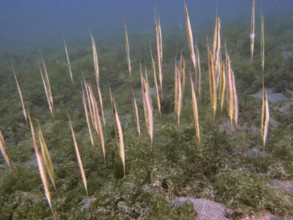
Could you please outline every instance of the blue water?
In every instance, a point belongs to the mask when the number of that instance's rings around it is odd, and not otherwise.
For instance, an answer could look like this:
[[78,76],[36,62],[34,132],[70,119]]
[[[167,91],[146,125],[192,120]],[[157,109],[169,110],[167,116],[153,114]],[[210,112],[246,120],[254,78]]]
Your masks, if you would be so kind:
[[[168,30],[168,28],[185,28],[184,5],[184,0],[94,0],[42,0],[12,0],[6,1],[2,0],[0,6],[0,48],[21,47],[27,45],[38,45],[44,43],[61,41],[63,36],[67,39],[73,39],[88,38],[90,29],[96,36],[107,36],[117,34],[123,32],[123,19],[125,18],[129,31],[140,33],[153,31],[154,27],[154,6],[159,10],[163,30]],[[220,17],[223,21],[238,19],[250,19],[251,11],[251,0],[187,0],[191,21],[194,27],[214,21],[217,10]],[[293,0],[278,0],[260,1],[256,0],[256,19],[258,19],[260,10],[262,7],[266,16],[274,14],[286,14],[293,12]]]

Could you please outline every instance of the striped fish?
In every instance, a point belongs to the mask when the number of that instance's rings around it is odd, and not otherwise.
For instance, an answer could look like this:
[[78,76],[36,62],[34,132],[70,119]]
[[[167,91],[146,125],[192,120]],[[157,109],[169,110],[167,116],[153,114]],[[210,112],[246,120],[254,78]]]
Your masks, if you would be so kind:
[[[194,48],[193,35],[190,21],[189,16],[188,9],[185,1],[184,3],[185,12],[186,22],[186,27],[188,42],[190,52],[190,56],[194,69],[195,72],[196,70],[196,58]],[[196,80],[198,80],[198,78],[196,75]]]
[[36,155],[38,167],[40,175],[44,189],[46,198],[48,202],[50,208],[54,219],[57,219],[57,217],[52,205],[50,192],[48,180],[44,163],[43,159],[39,150],[39,147],[37,143],[36,134],[34,129],[33,124],[31,120],[30,114],[28,112],[28,117],[32,135],[33,143]]
[[21,90],[17,79],[15,71],[13,71],[14,76],[16,83],[17,88],[19,95],[22,107],[23,114],[26,121],[27,121],[27,112],[25,107],[23,98]]
[[125,158],[124,141],[122,128],[119,117],[117,110],[116,103],[112,95],[111,89],[109,89],[110,91],[110,95],[112,106],[113,113],[115,121],[115,128],[117,140],[118,147],[119,151],[119,155],[121,159],[123,167],[123,172],[125,177],[126,175]]
[[94,63],[95,72],[96,80],[96,84],[99,85],[99,64],[97,51],[96,46],[95,40],[93,36],[92,37],[92,33],[90,33],[91,40],[92,46],[93,59]]
[[126,47],[126,51],[128,66],[128,70],[131,78],[132,74],[131,61],[130,57],[130,53],[129,42],[127,28],[126,24],[124,24],[125,38]]
[[133,107],[134,115],[136,123],[137,132],[140,137],[140,127],[139,116],[137,104],[135,96],[133,90],[132,91],[132,95]]
[[218,95],[219,97],[220,107],[221,113],[222,113],[225,97],[226,83],[225,66],[224,62],[222,60],[221,63],[221,70],[220,74]]
[[40,54],[42,63],[43,71],[41,67],[40,66],[40,71],[43,84],[47,99],[50,111],[53,118],[54,118],[53,111],[54,113],[54,105],[53,98],[51,90],[51,87],[48,75],[48,73],[44,59],[41,53],[40,51]]
[[196,134],[198,141],[199,146],[200,144],[200,130],[198,116],[198,111],[196,95],[194,90],[194,86],[191,74],[190,77],[191,86],[192,100],[192,104],[193,110],[194,122],[195,126]]
[[250,47],[251,63],[253,59],[254,47],[255,31],[255,0],[252,0],[252,5],[251,18],[250,33]]
[[72,72],[71,65],[70,61],[67,47],[65,39],[64,40],[64,45],[66,57],[69,70],[70,77],[71,79],[72,84],[73,82],[73,76]]
[[182,107],[182,91],[181,76],[179,68],[175,62],[175,110],[177,122],[177,125],[181,124],[180,123],[180,118]]
[[85,95],[85,91],[83,89],[82,94],[83,106],[84,108],[86,119],[87,124],[90,137],[90,140],[93,147],[94,145],[94,141],[92,131],[91,125],[89,119],[89,115],[87,106],[86,101]]
[[154,132],[153,125],[154,121],[153,120],[153,112],[150,97],[149,86],[148,84],[142,75],[141,73],[141,78],[142,94],[143,104],[145,119],[146,126],[148,135],[149,135],[150,141],[150,151],[152,151],[153,147]]
[[78,162],[78,163],[80,170],[82,178],[82,179],[86,193],[87,198],[89,198],[88,193],[87,185],[87,181],[85,173],[83,166],[82,160],[80,154],[74,130],[72,126],[71,120],[69,115],[68,114],[69,123],[72,135],[74,146]]
[[162,68],[163,55],[162,40],[162,33],[161,29],[160,18],[156,10],[155,11],[155,25],[156,35],[157,53],[158,65],[159,79],[161,95],[162,97],[162,90],[163,92],[162,83],[163,79]]
[[268,132],[269,121],[270,117],[269,112],[269,108],[268,97],[266,89],[263,86],[263,91],[262,106],[261,123],[261,129],[262,145],[265,150],[265,146]]
[[38,132],[39,142],[41,146],[41,151],[44,164],[47,171],[47,173],[54,188],[57,193],[57,190],[55,182],[55,175],[53,165],[48,149],[44,138],[43,135],[40,125],[38,123]]
[[152,54],[152,50],[150,49],[151,58],[152,62],[153,72],[154,78],[154,82],[156,94],[157,105],[160,116],[161,116],[161,104],[159,92],[158,83],[157,81],[155,61]]
[[2,154],[6,162],[12,171],[13,171],[14,175],[16,175],[14,169],[9,155],[7,149],[5,141],[1,131],[0,129],[0,151]]
[[217,96],[216,83],[215,74],[213,66],[213,57],[211,52],[209,48],[208,50],[208,57],[209,63],[208,67],[209,73],[209,81],[210,93],[211,105],[213,116],[213,125],[215,125],[216,116],[217,104]]

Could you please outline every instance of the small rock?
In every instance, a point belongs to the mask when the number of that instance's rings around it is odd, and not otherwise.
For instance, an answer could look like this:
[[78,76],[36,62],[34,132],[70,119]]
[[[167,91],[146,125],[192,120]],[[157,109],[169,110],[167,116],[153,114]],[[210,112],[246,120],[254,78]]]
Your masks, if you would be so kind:
[[80,203],[79,206],[80,204],[80,209],[82,210],[89,209],[94,201],[97,199],[93,197],[86,198],[88,197],[84,197]]
[[293,51],[284,51],[282,54],[284,60],[289,60],[293,59]]
[[250,216],[246,216],[243,218],[240,219],[242,220],[281,220],[283,219],[277,216],[273,215],[270,213],[266,211],[261,211],[263,212],[260,212],[254,215]]
[[190,202],[192,203],[195,211],[196,211],[198,220],[225,220],[229,219],[225,216],[228,214],[225,207],[221,204],[205,199],[196,199],[188,197],[181,197],[174,199],[172,202],[173,205],[182,205],[183,203]]
[[293,181],[287,180],[286,181],[280,180],[273,180],[269,182],[269,186],[275,189],[281,189],[288,193],[293,194]]
[[[267,90],[268,98],[269,98],[269,102],[273,102],[272,103],[279,101],[286,101],[289,99],[282,93],[274,93],[272,89],[268,88],[265,90]],[[263,93],[262,89],[260,90],[256,93],[251,95],[252,96],[259,99],[262,99],[262,91]]]
[[127,214],[131,213],[131,211],[130,207],[127,206],[126,202],[122,201],[119,201],[117,205],[117,207],[119,211]]

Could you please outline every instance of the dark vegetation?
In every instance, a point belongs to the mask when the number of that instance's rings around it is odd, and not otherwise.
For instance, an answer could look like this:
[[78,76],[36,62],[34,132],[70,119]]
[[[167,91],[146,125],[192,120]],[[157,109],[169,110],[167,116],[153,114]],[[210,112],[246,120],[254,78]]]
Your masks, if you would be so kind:
[[[189,53],[185,33],[163,33],[164,52],[163,71],[164,98],[162,102],[163,115],[160,120],[154,100],[155,130],[154,152],[149,152],[148,139],[146,134],[141,101],[139,103],[142,134],[139,138],[136,132],[132,109],[130,86],[123,36],[113,39],[97,39],[101,77],[100,82],[104,100],[106,119],[106,140],[107,158],[104,164],[99,145],[91,146],[83,110],[81,96],[82,71],[87,81],[95,86],[90,41],[76,45],[68,45],[74,76],[73,86],[70,81],[63,47],[42,49],[51,82],[55,106],[55,120],[51,117],[38,68],[39,58],[37,49],[25,52],[5,51],[0,54],[0,128],[3,132],[16,172],[17,177],[7,168],[1,156],[0,161],[0,219],[50,219],[51,215],[37,168],[30,130],[24,119],[12,72],[13,64],[24,96],[24,101],[29,108],[34,122],[39,121],[54,164],[56,175],[56,182],[60,197],[52,190],[53,206],[61,219],[89,219],[91,215],[95,219],[128,219],[132,218],[159,219],[193,219],[196,215],[191,204],[175,207],[170,205],[170,201],[179,196],[210,199],[223,204],[228,208],[237,209],[249,214],[264,210],[283,217],[292,214],[292,195],[280,189],[270,189],[269,182],[274,179],[283,180],[292,180],[293,168],[293,150],[292,145],[293,123],[292,104],[287,112],[281,112],[271,106],[271,118],[279,124],[270,126],[266,149],[261,148],[260,127],[261,101],[250,95],[261,89],[260,43],[256,37],[254,62],[250,65],[249,48],[249,23],[238,23],[222,24],[222,46],[225,40],[235,74],[239,99],[239,130],[231,133],[225,108],[222,114],[218,112],[216,126],[212,127],[212,119],[207,78],[206,35],[212,43],[212,27],[206,27],[201,30],[193,30],[196,35],[201,55],[203,77],[202,88],[203,92],[199,111],[202,145],[198,147],[194,129],[188,76],[184,98],[184,103],[180,127],[176,126],[173,102],[174,57],[183,49],[183,55],[190,65]],[[292,58],[287,60],[281,55],[285,51],[293,51],[293,16],[268,17],[265,27],[266,46],[265,77],[266,85],[274,90],[288,95],[288,91],[293,90],[293,65]],[[140,95],[139,62],[145,63],[149,71],[150,84],[153,85],[149,52],[149,41],[155,50],[154,35],[138,35],[131,34],[130,40],[133,74],[133,86],[138,99]],[[119,159],[108,90],[110,84],[122,123],[126,148],[126,164],[127,176],[123,177],[122,165]],[[71,115],[88,181],[89,194],[93,200],[93,209],[88,209],[67,119],[67,113]]]

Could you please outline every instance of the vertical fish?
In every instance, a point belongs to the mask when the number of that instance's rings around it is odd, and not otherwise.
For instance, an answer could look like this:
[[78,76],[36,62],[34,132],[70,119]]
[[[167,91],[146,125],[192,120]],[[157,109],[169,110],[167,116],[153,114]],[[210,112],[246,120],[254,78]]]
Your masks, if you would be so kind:
[[130,57],[130,53],[129,42],[127,28],[126,24],[124,24],[125,38],[126,48],[126,52],[128,64],[128,70],[131,78],[132,74],[131,61]]
[[265,89],[263,85],[263,91],[262,106],[261,123],[261,129],[262,145],[265,150],[265,146],[267,137],[269,122],[270,115],[269,114],[269,108],[268,97],[266,89]]
[[87,124],[90,137],[90,140],[93,147],[94,145],[94,141],[92,133],[91,125],[89,119],[89,115],[85,98],[85,92],[83,89],[82,94],[83,106],[84,108],[86,119]]
[[185,61],[181,50],[180,61],[180,76],[182,88],[182,94],[184,94],[186,79],[185,63]]
[[201,93],[201,70],[200,57],[200,53],[198,47],[196,47],[196,55],[197,71],[197,83],[198,95],[200,101]]
[[226,66],[227,82],[228,86],[227,95],[227,107],[228,114],[230,121],[230,126],[232,129],[233,119],[233,108],[234,108],[233,104],[232,87],[231,70],[230,58],[226,50]]
[[156,94],[157,105],[160,116],[161,116],[161,105],[159,92],[158,83],[157,81],[155,61],[152,54],[152,50],[150,48],[150,51],[152,63],[153,68],[154,82]]
[[64,40],[64,45],[66,57],[69,70],[70,77],[73,84],[73,76],[72,72],[71,65],[70,61],[67,47],[65,39]]
[[0,151],[2,154],[6,162],[9,166],[13,172],[15,176],[15,173],[10,157],[8,153],[5,141],[1,131],[0,129]]
[[[188,42],[190,53],[190,58],[191,58],[194,69],[195,72],[196,70],[196,58],[194,50],[193,35],[190,21],[189,16],[188,9],[185,1],[184,4],[186,20],[186,26]],[[198,78],[196,75],[196,80],[198,80]]]
[[38,123],[38,132],[39,142],[41,146],[41,151],[44,164],[47,171],[47,173],[54,188],[57,193],[57,190],[55,182],[55,175],[52,161],[48,150],[46,144],[45,139],[44,139],[40,125]]
[[136,123],[137,132],[140,137],[140,127],[139,116],[137,104],[135,96],[133,90],[132,91],[132,97],[133,105],[134,115]]
[[191,90],[192,96],[192,104],[193,110],[194,122],[195,126],[196,134],[198,141],[199,146],[200,144],[200,130],[198,116],[198,111],[196,95],[194,89],[194,87],[192,77],[190,73]]
[[[44,74],[42,68],[40,68],[40,71],[43,84],[49,107],[52,117],[54,117],[53,112],[54,111],[53,100],[50,90],[50,88],[48,84],[49,82],[47,80],[48,77],[46,77],[46,71],[44,71]],[[44,75],[45,72],[45,77]]]
[[90,101],[91,107],[93,110],[93,121],[94,127],[96,131],[102,151],[104,160],[105,162],[106,156],[106,152],[104,139],[103,130],[100,117],[98,106],[95,98],[91,87],[89,86],[88,86]]
[[153,131],[154,133],[153,124],[153,114],[152,107],[150,99],[149,88],[148,84],[142,75],[141,73],[141,77],[142,95],[143,103],[145,119],[146,126],[148,135],[149,135],[150,141],[150,151],[152,151],[153,147]]
[[98,84],[97,86],[98,94],[99,102],[101,110],[101,114],[104,127],[106,124],[104,113],[104,109],[102,95],[100,90],[100,86]]
[[53,98],[51,90],[50,79],[49,81],[48,73],[44,59],[40,50],[40,54],[43,70],[40,66],[40,70],[43,83],[45,91],[46,94],[49,107],[52,117],[54,118],[53,112],[54,110],[54,105]]
[[251,18],[250,33],[250,47],[251,63],[253,59],[254,47],[255,31],[255,0],[252,0],[252,5]]
[[230,121],[230,125],[232,129],[232,127],[233,123],[235,127],[235,131],[237,129],[238,119],[238,99],[236,89],[235,78],[234,73],[231,67],[231,63],[230,58],[226,50],[226,63],[227,81],[228,87],[227,98],[227,102],[228,108],[227,108]]
[[235,129],[235,130],[237,129],[238,121],[238,98],[236,89],[236,85],[234,73],[235,72],[231,71],[232,83],[232,88],[233,104],[233,118]]
[[262,145],[265,150],[265,147],[268,131],[270,115],[269,114],[269,108],[268,97],[267,92],[265,88],[264,77],[264,67],[265,63],[264,46],[264,17],[262,13],[261,14],[261,56],[262,78],[262,87],[263,91],[262,104],[261,123],[261,129]]
[[26,121],[27,121],[27,114],[26,109],[25,107],[23,98],[21,90],[17,79],[15,71],[13,71],[14,76],[16,83],[17,88],[19,95],[22,107],[23,114]]
[[221,64],[220,67],[221,65],[220,69],[221,67],[219,82],[219,91],[218,93],[220,105],[221,114],[222,113],[224,101],[225,99],[226,82],[225,67],[225,65],[223,61],[221,61]]
[[95,72],[96,80],[96,84],[99,85],[99,67],[98,56],[96,46],[95,40],[91,33],[90,34],[92,46],[93,59],[94,63]]
[[44,186],[45,195],[47,199],[49,205],[54,219],[57,219],[55,212],[53,208],[51,200],[51,196],[49,186],[48,179],[47,177],[43,159],[39,150],[39,147],[37,143],[36,134],[34,129],[33,124],[30,117],[30,115],[28,112],[28,117],[32,135],[33,142],[37,160],[38,167],[39,171],[43,186]]
[[221,44],[220,33],[220,21],[219,17],[216,17],[215,26],[214,34],[213,51],[213,65],[216,82],[216,85],[218,85],[218,81],[220,70],[220,61],[219,63],[220,53]]
[[89,114],[93,127],[94,127],[95,123],[94,124],[94,119],[93,106],[91,104],[90,94],[89,93],[90,85],[85,82],[85,79],[84,81],[84,85],[86,97],[88,106]]
[[45,75],[44,79],[47,89],[49,97],[50,102],[52,106],[53,109],[53,95],[52,97],[51,89],[50,80],[49,80],[47,68],[43,57],[41,53],[42,67],[43,65],[44,77]]
[[162,80],[163,82],[162,67],[163,54],[162,43],[162,34],[161,29],[160,18],[156,11],[155,12],[155,25],[156,35],[157,53],[158,64],[159,76],[159,81],[160,85],[161,95],[162,97]]
[[119,117],[117,110],[116,104],[114,99],[113,98],[112,93],[110,88],[110,94],[112,106],[113,113],[115,121],[116,134],[118,146],[119,151],[119,155],[121,159],[123,166],[123,170],[124,176],[126,176],[125,159],[124,141],[123,137],[123,133]]
[[71,131],[74,144],[76,154],[82,178],[83,183],[85,188],[87,198],[89,198],[88,194],[87,183],[85,172],[83,166],[82,160],[80,154],[74,130],[72,126],[71,120],[69,115],[68,114],[69,123]]
[[208,63],[209,78],[210,96],[211,102],[211,106],[213,114],[213,126],[215,123],[216,116],[217,102],[217,94],[216,85],[215,74],[213,66],[213,57],[211,52],[209,48],[208,49],[208,57],[209,65]]
[[262,72],[262,76],[263,78],[264,70],[265,61],[264,46],[265,42],[264,37],[264,17],[262,13],[261,14],[261,62]]
[[180,123],[180,118],[182,106],[182,87],[181,82],[180,71],[175,61],[175,110],[177,122],[177,125],[181,124]]

